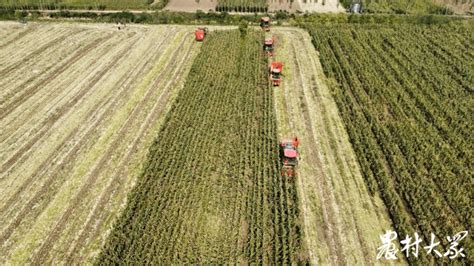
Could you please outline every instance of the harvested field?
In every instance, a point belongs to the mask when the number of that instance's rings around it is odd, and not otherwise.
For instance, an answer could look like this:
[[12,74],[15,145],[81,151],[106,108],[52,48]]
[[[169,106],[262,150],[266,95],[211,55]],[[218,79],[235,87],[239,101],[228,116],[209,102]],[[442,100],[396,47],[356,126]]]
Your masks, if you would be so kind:
[[49,263],[77,263],[90,262],[100,248],[113,219],[122,208],[146,158],[147,150],[158,132],[166,113],[183,83],[200,45],[194,42],[191,28],[184,26],[154,26],[150,27],[130,26],[120,32],[114,25],[76,24],[30,24],[26,27],[9,22],[0,24],[0,174],[0,264]]
[[[256,28],[214,26],[201,44],[194,40],[194,26],[128,26],[119,30],[116,25],[0,22],[0,218],[0,265],[113,264],[266,264],[372,265],[389,262],[376,259],[382,236],[389,229],[398,233],[398,242],[417,231],[423,240],[420,256],[405,258],[400,249],[395,264],[448,264],[451,236],[464,230],[472,232],[473,91],[474,61],[472,28],[467,21],[433,26],[408,23],[393,25],[359,24],[306,24],[304,29],[274,26],[269,33]],[[270,88],[268,60],[283,61],[282,86]],[[279,158],[278,140],[299,137],[298,152],[285,153],[286,159]],[[431,233],[435,234],[444,257],[438,258],[425,252]],[[470,237],[461,243],[466,256],[453,263],[470,264],[473,243]],[[274,56],[269,59],[261,48],[264,37],[275,36]],[[299,152],[296,176],[282,176],[282,164],[294,161]]]
[[365,264],[370,265],[375,263],[377,248],[380,244],[379,235],[391,228],[391,222],[384,204],[378,195],[371,196],[364,182],[357,160],[335,102],[330,92],[316,51],[307,32],[293,28],[275,28],[271,30],[276,34],[276,49],[275,60],[284,62],[284,76],[282,86],[274,89],[279,134],[281,138],[297,136],[301,140],[297,183],[303,231],[303,242],[312,263],[326,265],[358,265]]

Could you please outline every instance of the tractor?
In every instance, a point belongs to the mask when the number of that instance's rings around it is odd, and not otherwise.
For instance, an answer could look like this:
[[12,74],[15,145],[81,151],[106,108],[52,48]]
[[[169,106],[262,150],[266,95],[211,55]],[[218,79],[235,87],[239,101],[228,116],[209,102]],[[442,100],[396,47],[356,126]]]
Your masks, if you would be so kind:
[[273,86],[279,86],[281,82],[282,78],[281,76],[283,68],[283,63],[281,62],[272,62],[270,65],[270,79],[272,83]]
[[298,164],[298,155],[299,157],[298,151],[299,141],[297,137],[291,139],[285,139],[280,142],[280,150],[281,170],[282,176],[290,177],[294,177],[296,174],[295,169]]
[[262,17],[260,23],[260,27],[265,31],[270,31],[270,18],[268,17]]
[[263,48],[265,52],[266,52],[268,56],[273,56],[274,44],[274,38],[269,38],[264,40],[264,44]]
[[195,37],[196,41],[203,41],[208,32],[208,29],[205,27],[200,27],[196,29],[195,33]]

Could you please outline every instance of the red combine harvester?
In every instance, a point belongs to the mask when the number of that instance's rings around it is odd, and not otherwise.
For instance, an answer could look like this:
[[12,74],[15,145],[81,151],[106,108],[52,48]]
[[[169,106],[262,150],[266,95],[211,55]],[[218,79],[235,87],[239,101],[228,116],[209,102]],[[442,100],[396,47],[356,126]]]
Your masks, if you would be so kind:
[[281,82],[282,78],[281,75],[283,68],[283,63],[281,62],[272,62],[270,66],[270,79],[272,82],[273,86],[279,86]]
[[260,23],[261,28],[265,31],[270,31],[270,18],[268,17],[262,17]]
[[274,39],[272,38],[267,38],[269,39],[265,39],[264,44],[264,50],[267,54],[269,56],[273,56],[274,44]]
[[205,28],[199,27],[200,28],[196,29],[195,33],[195,37],[196,41],[203,41],[208,32],[208,29],[204,27]]
[[299,157],[298,151],[299,141],[297,137],[294,138],[282,140],[280,143],[280,157],[282,165],[281,172],[283,177],[294,177],[296,174],[295,169],[298,164],[298,155]]

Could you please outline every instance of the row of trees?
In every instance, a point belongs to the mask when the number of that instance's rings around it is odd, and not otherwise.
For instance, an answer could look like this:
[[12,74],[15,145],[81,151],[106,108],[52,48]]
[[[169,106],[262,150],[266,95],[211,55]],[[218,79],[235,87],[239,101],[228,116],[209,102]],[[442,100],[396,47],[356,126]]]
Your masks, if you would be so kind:
[[[14,8],[2,8],[0,5],[0,19],[16,19],[15,12],[20,12],[30,19],[35,19],[42,16],[47,16],[58,19],[66,18],[89,19],[96,22],[114,22],[122,20],[125,22],[159,24],[199,24],[238,25],[243,20],[257,25],[263,15],[256,13],[230,14],[226,11],[216,12],[204,12],[199,10],[194,13],[184,12],[161,11],[150,13],[145,12],[139,13],[133,13],[125,11],[117,13],[99,13],[93,10],[83,12],[64,10],[54,13],[43,13],[37,10],[19,11]],[[447,24],[467,24],[472,27],[474,24],[474,20],[460,17],[435,15],[413,15],[403,16],[392,14],[375,14],[359,15],[340,13],[336,14],[322,13],[312,13],[298,14],[279,11],[275,13],[266,15],[271,17],[274,24],[280,25],[284,22],[294,26],[301,26],[317,24],[325,24],[330,25],[336,23],[343,24],[349,23],[352,24],[436,24],[442,25]]]
[[258,12],[260,13],[269,11],[268,10],[268,5],[267,0],[216,0],[218,1],[218,3],[216,7],[216,11],[225,12]]
[[124,213],[117,221],[99,258],[98,263],[170,264],[199,263],[207,264],[227,262],[233,263],[284,264],[296,263],[298,259],[300,240],[296,191],[294,183],[281,177],[279,173],[278,148],[275,116],[273,112],[272,90],[268,87],[266,58],[261,48],[261,43],[264,37],[262,33],[245,29],[239,30],[212,32],[206,37],[200,52],[191,69],[184,87],[180,92],[150,150],[143,174],[129,197]]
[[[351,25],[353,26],[309,27],[315,45],[321,53],[321,60],[327,76],[337,81],[332,88],[370,192],[380,192],[390,213],[396,229],[403,237],[417,232],[422,234],[425,241],[429,241],[431,232],[437,235],[444,250],[448,250],[450,243],[446,237],[465,230],[472,232],[472,171],[473,151],[472,89],[474,85],[474,54],[472,50],[472,32],[467,28],[434,27],[407,25],[396,27]],[[461,244],[467,250],[472,250],[472,240]],[[437,259],[422,253],[424,260]]]
[[155,0],[73,0],[75,1],[66,0],[0,0],[0,8],[10,9],[11,8],[15,9],[38,10],[49,10],[72,9],[106,10],[107,9],[117,10],[124,9],[144,9],[155,6],[160,7],[168,2],[168,0],[162,0],[156,5],[150,6]]

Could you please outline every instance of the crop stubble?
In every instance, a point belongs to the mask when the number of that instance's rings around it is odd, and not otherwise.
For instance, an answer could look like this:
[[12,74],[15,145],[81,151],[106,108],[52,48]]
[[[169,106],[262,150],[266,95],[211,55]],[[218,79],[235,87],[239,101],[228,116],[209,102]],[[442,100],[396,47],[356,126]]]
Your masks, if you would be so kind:
[[[77,262],[90,260],[101,244],[109,225],[125,200],[127,192],[133,184],[149,145],[185,76],[197,51],[188,27],[130,27],[120,32],[110,26],[53,24],[29,24],[40,32],[46,32],[42,38],[32,37],[36,32],[20,33],[26,29],[15,29],[21,32],[6,42],[0,57],[6,58],[8,52],[13,51],[12,61],[0,69],[9,75],[1,77],[0,83],[6,88],[2,92],[1,147],[2,169],[0,182],[3,202],[0,211],[6,223],[1,223],[0,234],[2,261],[15,263],[32,262],[39,263],[67,261]],[[15,44],[25,38],[36,39],[40,42],[57,35],[58,30],[66,37],[51,43],[41,51],[36,49],[31,60],[23,57],[28,54],[18,47],[29,50],[35,49],[26,41],[12,49]],[[33,70],[40,75],[30,75],[26,83],[22,73],[29,75]],[[77,32],[75,41],[67,34]],[[48,62],[57,58],[60,64],[52,64]],[[0,26],[7,27],[12,26],[6,23]]]

